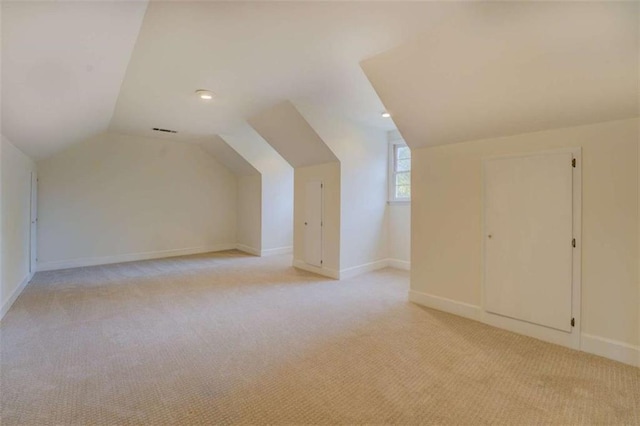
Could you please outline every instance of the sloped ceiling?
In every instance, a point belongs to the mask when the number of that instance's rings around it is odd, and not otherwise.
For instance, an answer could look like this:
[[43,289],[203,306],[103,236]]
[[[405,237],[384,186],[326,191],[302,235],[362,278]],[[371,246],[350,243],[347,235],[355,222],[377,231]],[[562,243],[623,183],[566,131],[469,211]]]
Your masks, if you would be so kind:
[[255,168],[219,136],[216,135],[199,141],[200,145],[217,159],[221,163],[231,170],[235,175],[239,176],[260,175],[259,171]]
[[[249,119],[283,99],[323,109],[368,126],[393,130],[395,122],[379,117],[384,108],[377,91],[411,145],[442,143],[611,119],[634,114],[637,84],[637,3],[579,2],[490,3],[442,2],[233,2],[147,1],[3,1],[2,6],[2,133],[33,158],[43,158],[106,130],[127,134],[189,141],[216,135],[229,135]],[[217,94],[212,102],[200,102],[193,93],[203,87]],[[174,136],[151,132],[151,127],[178,129]]]
[[415,147],[445,144],[632,117],[638,116],[639,2],[544,2],[522,3],[487,2],[483,3],[468,3],[451,18],[432,27],[418,39],[364,61],[362,67],[409,145]]
[[246,122],[231,131],[221,136],[225,141],[263,175],[277,174],[288,171],[292,172],[292,168],[280,154],[251,127]]
[[141,26],[147,5],[145,1],[129,2],[55,2],[1,1],[2,62],[2,134],[34,159],[44,158],[66,147],[101,133],[108,128],[132,51]]
[[[323,107],[370,125],[389,129],[393,128],[393,121],[379,117],[383,106],[359,66],[362,59],[381,52],[415,36],[427,25],[442,18],[444,12],[457,6],[438,7],[428,3],[378,2],[150,2],[148,9],[122,88],[111,126],[111,131],[155,137],[150,128],[161,127],[177,130],[178,134],[166,136],[185,140],[203,135],[224,134],[240,125],[248,118],[285,99]],[[193,94],[196,89],[209,89],[217,95],[212,102],[202,102]]]
[[285,101],[268,109],[249,119],[249,123],[293,168],[302,167],[339,161],[333,152],[332,152],[291,102]]

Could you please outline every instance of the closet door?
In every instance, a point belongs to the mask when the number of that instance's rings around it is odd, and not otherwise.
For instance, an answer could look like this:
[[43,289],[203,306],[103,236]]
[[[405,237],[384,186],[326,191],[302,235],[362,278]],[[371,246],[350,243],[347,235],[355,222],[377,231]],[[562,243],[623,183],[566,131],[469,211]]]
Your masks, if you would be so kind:
[[573,214],[573,177],[572,154],[568,152],[486,160],[484,167],[484,218],[485,222],[484,291],[484,308],[488,312],[571,333],[572,305]]

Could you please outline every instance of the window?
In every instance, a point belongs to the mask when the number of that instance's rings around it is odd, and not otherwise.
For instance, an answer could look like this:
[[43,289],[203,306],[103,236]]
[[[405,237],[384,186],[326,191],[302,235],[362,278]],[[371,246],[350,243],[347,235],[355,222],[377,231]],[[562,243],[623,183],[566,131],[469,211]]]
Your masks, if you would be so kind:
[[411,152],[408,146],[403,143],[394,143],[390,145],[389,184],[389,202],[408,202],[411,198]]

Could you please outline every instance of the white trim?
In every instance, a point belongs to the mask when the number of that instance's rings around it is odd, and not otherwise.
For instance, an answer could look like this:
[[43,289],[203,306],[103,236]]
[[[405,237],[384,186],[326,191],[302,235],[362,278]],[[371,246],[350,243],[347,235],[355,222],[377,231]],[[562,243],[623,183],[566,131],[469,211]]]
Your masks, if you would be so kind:
[[409,301],[421,305],[434,309],[442,311],[478,321],[480,321],[482,309],[478,306],[441,297],[411,290],[409,292]]
[[235,249],[237,244],[229,243],[223,243],[209,246],[168,250],[127,254],[119,255],[88,258],[83,258],[67,260],[45,262],[38,264],[38,271],[48,271],[89,266],[93,266],[144,260],[154,259],[212,252]]
[[577,340],[575,334],[579,333],[574,328],[571,333],[516,319],[489,312],[483,310],[481,316],[480,321],[488,325],[499,328],[530,337],[573,349],[580,350],[579,335]]
[[[519,325],[520,329],[512,331],[542,340],[550,340],[544,336],[537,335],[541,327],[493,314],[494,321],[487,321],[483,311],[481,307],[437,296],[411,290],[408,295],[409,301],[421,305],[481,322],[497,328],[510,329],[499,321],[509,320]],[[574,349],[603,357],[630,365],[640,367],[640,346],[598,336],[582,333],[579,348]],[[560,342],[552,342],[564,346],[568,346]],[[527,325],[531,326],[531,330],[527,330]],[[533,333],[528,332],[533,329]]]
[[274,248],[268,249],[263,249],[261,252],[261,256],[268,256],[279,255],[292,254],[293,252],[293,246],[287,246],[285,247]]
[[640,346],[633,345],[623,342],[598,336],[591,335],[586,333],[582,333],[581,348],[582,351],[617,361],[634,366],[640,367]]
[[388,267],[389,263],[388,258],[380,260],[340,270],[339,275],[339,279],[348,279],[356,276],[361,274],[384,268]]
[[260,250],[246,245],[240,244],[236,244],[236,249],[243,252],[253,255],[257,256],[261,256],[261,252]]
[[397,259],[384,259],[348,268],[343,269],[339,271],[322,267],[321,268],[310,265],[303,261],[298,259],[293,259],[293,267],[311,272],[338,280],[348,279],[359,275],[388,267],[403,270],[410,270],[410,262],[404,261]]
[[[511,154],[482,157],[481,196],[482,203],[481,214],[482,231],[481,236],[481,260],[482,264],[481,279],[481,306],[484,307],[485,293],[485,246],[486,242],[485,215],[485,167],[487,160],[510,158],[518,158],[558,153],[570,153],[577,161],[573,173],[573,235],[576,240],[576,246],[573,251],[572,268],[572,316],[575,320],[575,324],[570,333],[560,331],[523,321],[494,314],[482,309],[480,321],[493,326],[578,350],[581,348],[581,274],[582,226],[582,148],[578,147],[549,150],[524,152]],[[567,167],[571,167],[570,163]]]
[[388,265],[386,266],[393,268],[403,270],[410,271],[411,267],[411,265],[409,261],[405,261],[403,260],[391,258],[387,260]]
[[35,273],[29,273],[16,289],[14,289],[13,293],[0,309],[0,321],[1,321],[22,292],[33,277]]
[[295,259],[293,261],[293,267],[320,275],[338,280],[340,279],[340,275],[339,271],[332,269],[310,265],[301,260]]

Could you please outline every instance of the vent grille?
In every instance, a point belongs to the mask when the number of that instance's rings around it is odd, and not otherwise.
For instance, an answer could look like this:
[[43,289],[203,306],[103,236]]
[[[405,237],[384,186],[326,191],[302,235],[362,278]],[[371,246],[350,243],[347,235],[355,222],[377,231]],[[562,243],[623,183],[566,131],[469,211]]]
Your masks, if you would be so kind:
[[160,128],[153,128],[152,130],[160,132],[171,133],[177,133],[177,131],[168,129]]

